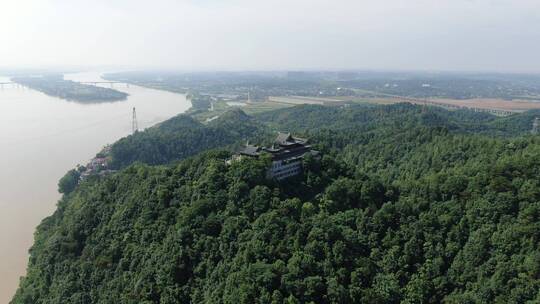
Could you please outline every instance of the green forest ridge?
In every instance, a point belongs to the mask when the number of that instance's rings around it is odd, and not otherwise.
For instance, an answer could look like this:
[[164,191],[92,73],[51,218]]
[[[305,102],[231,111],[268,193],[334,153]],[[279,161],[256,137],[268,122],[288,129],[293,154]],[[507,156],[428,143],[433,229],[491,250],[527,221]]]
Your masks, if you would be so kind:
[[[157,126],[127,137],[111,146],[112,166],[120,171],[110,176],[86,180],[62,197],[54,214],[43,221],[36,232],[26,277],[22,279],[12,303],[393,303],[540,303],[540,137],[528,134],[537,111],[503,118],[467,111],[449,111],[404,104],[387,106],[353,106],[341,108],[302,106],[265,113],[251,117],[238,110],[232,111],[207,124],[203,124],[186,115],[180,115]],[[260,144],[269,142],[278,129],[311,138],[312,145],[322,152],[322,159],[307,158],[304,162],[304,175],[280,184],[265,178],[269,159],[246,160],[227,166],[225,161],[234,149],[248,140]]]

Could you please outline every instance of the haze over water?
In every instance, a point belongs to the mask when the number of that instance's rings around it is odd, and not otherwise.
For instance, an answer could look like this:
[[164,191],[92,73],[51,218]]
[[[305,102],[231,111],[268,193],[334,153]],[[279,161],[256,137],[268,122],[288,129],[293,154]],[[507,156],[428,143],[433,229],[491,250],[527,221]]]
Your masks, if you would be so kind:
[[[42,219],[54,212],[56,203],[60,196],[57,190],[57,182],[67,171],[79,164],[86,164],[103,146],[131,133],[131,122],[132,108],[136,106],[139,128],[142,129],[186,111],[191,105],[183,95],[139,87],[116,84],[113,88],[130,94],[127,100],[113,103],[89,104],[82,104],[48,96],[36,91],[12,85],[5,85],[0,91],[0,273],[2,280],[0,286],[0,303],[8,303],[16,289],[20,276],[24,275],[28,258],[28,251],[33,241],[33,232]],[[66,75],[66,79],[85,81],[100,81],[100,73],[79,73]],[[10,81],[5,77],[0,77],[0,82]]]

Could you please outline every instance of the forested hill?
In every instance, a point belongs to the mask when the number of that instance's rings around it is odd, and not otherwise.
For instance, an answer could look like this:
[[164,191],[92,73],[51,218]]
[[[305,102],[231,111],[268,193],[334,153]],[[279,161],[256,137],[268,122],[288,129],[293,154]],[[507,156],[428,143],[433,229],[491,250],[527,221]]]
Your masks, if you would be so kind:
[[305,105],[257,114],[256,118],[260,121],[279,128],[309,131],[324,129],[340,130],[352,128],[364,131],[389,126],[400,124],[408,127],[422,125],[429,127],[443,127],[453,132],[482,134],[493,136],[515,136],[524,134],[531,130],[532,122],[535,117],[540,117],[540,110],[533,110],[517,115],[506,117],[497,117],[490,114],[465,110],[448,111],[437,107],[425,107],[404,103],[385,106],[369,105],[355,105],[347,107],[329,107]]
[[207,123],[202,123],[187,115],[179,115],[156,126],[122,139],[112,145],[112,167],[116,169],[123,168],[135,162],[140,162],[152,165],[165,164],[194,155],[205,150],[232,145],[238,146],[249,140],[257,142],[268,141],[277,130],[300,133],[311,136],[322,130],[342,130],[347,129],[365,132],[372,130],[379,134],[381,130],[386,128],[405,129],[421,126],[432,128],[440,127],[454,133],[482,134],[492,136],[515,136],[528,133],[535,117],[540,115],[540,111],[530,111],[523,114],[502,118],[484,113],[478,113],[466,110],[448,111],[434,107],[426,108],[409,104],[398,104],[386,106],[359,105],[343,108],[306,105],[269,112],[250,117],[238,109],[227,112]]
[[[250,129],[261,130],[265,141],[267,130],[290,130],[307,134],[322,153],[322,159],[305,159],[303,176],[280,184],[265,178],[268,159],[246,160],[225,165],[230,152],[216,150],[204,152],[173,164],[158,166],[135,163],[108,177],[86,181],[59,202],[57,211],[38,226],[26,276],[22,281],[12,303],[429,303],[540,303],[540,137],[527,134],[534,113],[505,118],[460,111],[452,112],[409,105],[379,107],[328,108],[305,106],[258,116],[256,120],[236,112],[204,126],[183,116],[127,139],[134,145],[142,145],[146,136],[162,145],[152,134],[166,142],[182,141],[176,130],[192,129],[196,132],[224,132],[232,137],[255,136]],[[170,155],[149,163],[164,163]],[[233,130],[236,122],[247,127]]]
[[188,115],[181,114],[156,126],[124,138],[113,144],[111,148],[112,168],[117,169],[122,168],[137,161],[153,165],[164,164],[187,157],[206,150],[233,144],[243,140],[247,140],[251,138],[262,137],[266,130],[263,126],[241,111],[235,110],[226,113],[206,125],[197,121]]

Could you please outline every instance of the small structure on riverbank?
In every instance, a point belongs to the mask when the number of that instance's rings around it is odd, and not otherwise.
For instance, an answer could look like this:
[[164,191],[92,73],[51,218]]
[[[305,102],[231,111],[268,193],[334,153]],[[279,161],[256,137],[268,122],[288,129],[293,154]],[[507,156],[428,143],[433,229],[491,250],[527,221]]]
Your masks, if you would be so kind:
[[85,166],[85,170],[81,173],[80,178],[82,181],[90,176],[103,176],[117,171],[109,169],[110,155],[110,146],[106,146],[102,151],[97,154],[95,158],[91,159],[89,163]]

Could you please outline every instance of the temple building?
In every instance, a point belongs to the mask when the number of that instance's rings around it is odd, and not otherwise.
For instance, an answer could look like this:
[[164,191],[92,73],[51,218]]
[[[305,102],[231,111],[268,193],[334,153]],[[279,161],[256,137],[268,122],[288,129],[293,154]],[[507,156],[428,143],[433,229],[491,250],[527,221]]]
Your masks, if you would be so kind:
[[282,180],[302,173],[302,160],[307,154],[318,155],[319,152],[311,149],[307,139],[294,137],[289,133],[279,133],[274,143],[270,148],[264,147],[260,147],[248,144],[232,158],[236,160],[246,157],[259,157],[261,154],[266,153],[270,154],[272,159],[272,165],[268,171],[268,177],[278,180]]

